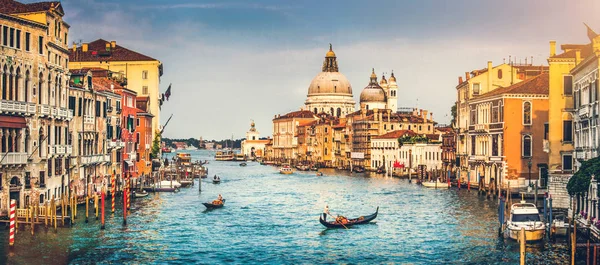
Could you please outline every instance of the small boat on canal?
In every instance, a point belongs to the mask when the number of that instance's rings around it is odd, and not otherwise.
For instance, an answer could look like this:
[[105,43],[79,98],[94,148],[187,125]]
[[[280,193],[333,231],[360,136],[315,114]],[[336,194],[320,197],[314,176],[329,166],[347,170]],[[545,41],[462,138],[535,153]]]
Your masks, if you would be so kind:
[[221,180],[220,177],[217,177],[213,178],[212,182],[214,183],[212,184],[219,184]]
[[140,198],[148,196],[149,193],[144,190],[139,190],[135,191],[135,196],[136,198]]
[[442,182],[438,180],[436,181],[423,181],[421,184],[425,187],[429,188],[442,189],[447,189],[449,188],[447,183]]
[[378,214],[378,211],[379,207],[377,207],[376,212],[370,215],[365,216],[361,216],[357,218],[349,219],[348,218],[347,223],[340,223],[334,220],[335,221],[327,221],[327,215],[326,213],[322,213],[319,220],[321,224],[328,228],[346,228],[354,225],[365,224],[370,222],[376,218]]
[[550,230],[552,236],[567,236],[567,232],[570,225],[567,219],[564,215],[557,215],[552,222],[552,225]]
[[365,172],[365,171],[364,167],[358,166],[354,167],[353,166],[353,171],[357,173],[361,173]]
[[214,200],[213,202],[207,203],[202,203],[207,209],[211,209],[222,208],[224,206],[225,200],[224,198],[220,204],[218,200]]
[[292,168],[289,165],[285,164],[287,165],[283,165],[279,170],[280,174],[292,174],[294,172]]
[[247,166],[247,163],[243,162],[238,165],[240,166]]
[[188,187],[193,186],[193,180],[180,180],[181,187]]
[[541,221],[539,212],[536,206],[531,203],[525,203],[525,201],[521,201],[521,203],[516,203],[511,206],[510,216],[506,223],[506,232],[511,239],[518,240],[521,228],[525,228],[525,241],[536,241],[544,239],[546,227],[543,221]]

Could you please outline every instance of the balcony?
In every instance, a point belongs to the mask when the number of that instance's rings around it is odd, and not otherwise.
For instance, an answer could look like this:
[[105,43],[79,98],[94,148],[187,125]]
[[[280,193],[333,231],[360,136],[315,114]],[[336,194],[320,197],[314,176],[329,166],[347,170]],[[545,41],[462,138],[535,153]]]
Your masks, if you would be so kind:
[[58,117],[58,109],[55,107],[50,107],[50,110],[51,116],[56,117]]
[[66,145],[65,148],[65,154],[67,155],[71,155],[72,153],[72,146],[70,145]]
[[58,145],[54,147],[55,149],[55,153],[58,155],[64,155],[66,152],[66,146],[60,145]]
[[31,115],[35,114],[35,104],[26,102],[22,102],[6,100],[1,100],[0,103],[0,112],[4,113],[15,114],[27,115]]
[[504,125],[504,122],[497,122],[499,123],[495,123],[489,124],[489,128],[490,130],[497,129],[503,129]]
[[[145,149],[150,149],[150,144],[145,144]],[[296,143],[298,142],[294,143],[292,144],[298,144]],[[297,139],[293,139],[295,140]],[[292,141],[294,142],[296,141]]]
[[48,150],[47,157],[50,157],[56,154],[55,150],[55,146],[48,146]]
[[42,116],[49,116],[50,114],[50,107],[47,105],[39,105],[38,108],[38,113]]
[[484,155],[471,155],[468,160],[471,161],[486,161],[486,156]]
[[98,154],[97,155],[93,155],[81,156],[81,164],[84,165],[97,164],[101,163],[105,163],[110,162],[110,155]]
[[479,132],[488,132],[489,130],[489,124],[477,124],[475,125],[474,126],[474,131]]
[[2,157],[1,161],[2,159],[1,165],[15,165],[26,164],[27,162],[27,153],[7,153]]
[[578,109],[578,113],[577,113],[580,118],[587,118],[589,114],[589,106],[587,105],[583,105],[585,106],[582,106]]
[[91,124],[95,123],[94,122],[94,117],[92,116],[84,115],[84,123]]

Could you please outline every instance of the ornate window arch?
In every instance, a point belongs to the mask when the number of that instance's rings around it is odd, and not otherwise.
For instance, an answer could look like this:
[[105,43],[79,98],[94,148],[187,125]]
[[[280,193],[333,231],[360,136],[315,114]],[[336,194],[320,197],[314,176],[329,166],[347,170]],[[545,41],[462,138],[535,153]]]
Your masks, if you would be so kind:
[[528,134],[522,136],[522,157],[532,157],[532,136]]
[[529,101],[524,101],[522,106],[523,112],[523,125],[531,125],[532,123],[532,103]]

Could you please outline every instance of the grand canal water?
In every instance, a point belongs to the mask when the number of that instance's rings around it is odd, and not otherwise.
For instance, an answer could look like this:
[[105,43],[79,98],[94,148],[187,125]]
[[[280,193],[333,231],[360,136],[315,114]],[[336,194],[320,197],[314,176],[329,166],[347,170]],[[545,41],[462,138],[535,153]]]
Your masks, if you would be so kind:
[[[324,170],[324,176],[315,176],[314,172],[280,175],[276,168],[249,162],[247,167],[240,167],[238,163],[210,161],[209,175],[222,175],[222,184],[215,185],[208,180],[202,180],[202,192],[198,192],[198,183],[193,187],[174,194],[167,193],[155,194],[133,202],[127,226],[122,226],[122,215],[120,209],[114,217],[107,217],[106,230],[100,230],[100,223],[93,218],[84,224],[84,208],[79,209],[79,216],[73,228],[60,228],[56,234],[53,230],[38,229],[33,237],[28,228],[18,232],[14,249],[10,250],[7,243],[8,231],[0,231],[3,244],[0,264],[72,264],[105,263],[154,264],[175,263],[179,264],[264,263],[288,264],[349,263],[368,264],[381,263],[439,264],[519,264],[518,243],[497,237],[497,202],[478,196],[476,192],[426,189],[399,179],[373,175]],[[374,223],[345,229],[325,229],[317,220],[326,203],[332,212],[350,216],[371,214],[379,206],[379,215]],[[541,243],[527,246],[527,264],[566,264],[570,260],[566,246]],[[225,208],[207,211],[201,203],[215,199],[219,193],[227,200]],[[212,153],[205,151],[193,151],[193,159],[212,160]]]

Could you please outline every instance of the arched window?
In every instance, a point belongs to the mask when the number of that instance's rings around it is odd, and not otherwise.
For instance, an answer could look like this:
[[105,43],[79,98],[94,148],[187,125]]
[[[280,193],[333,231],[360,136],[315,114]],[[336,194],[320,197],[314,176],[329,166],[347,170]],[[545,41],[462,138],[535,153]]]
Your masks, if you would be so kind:
[[40,158],[41,158],[43,154],[42,151],[43,150],[42,146],[43,136],[43,131],[41,127],[39,131],[38,142],[38,154]]
[[14,70],[11,66],[8,76],[9,77],[8,82],[8,90],[9,90],[8,100],[14,100]]
[[327,155],[328,153],[328,151],[326,147],[324,150],[324,154]]
[[334,108],[330,108],[330,113],[332,116],[335,115]]
[[47,85],[47,94],[46,99],[47,97],[46,104],[50,105],[51,99],[51,89],[52,91],[51,80],[52,80],[51,77],[50,73],[48,74]]
[[17,69],[15,75],[15,92],[14,99],[15,101],[19,101],[20,99],[20,88],[22,79],[20,67],[17,67]]
[[341,115],[341,108],[337,108],[337,117],[339,118]]
[[25,102],[29,102],[30,84],[30,73],[28,69],[25,74],[24,85],[24,100]]
[[59,77],[56,85],[58,89],[57,88],[57,93],[56,98],[58,108],[59,107],[63,107],[61,106],[62,100],[62,79]]
[[522,156],[525,157],[531,157],[532,155],[532,139],[531,135],[524,135],[522,139],[522,146],[523,150],[522,151]]
[[2,76],[2,99],[6,99],[7,86],[8,78],[8,69],[6,65],[5,65],[3,69]]
[[366,108],[367,112],[369,109],[369,105],[367,103]]
[[28,130],[25,131],[25,137],[24,144],[25,150],[24,150],[29,156],[30,144],[30,135]]
[[531,102],[527,101],[523,103],[523,124],[526,125],[531,125],[532,122],[531,117]]
[[39,74],[38,85],[38,91],[37,95],[38,99],[38,104],[42,104],[42,92],[43,78],[43,74],[41,73]]
[[52,97],[54,100],[54,102],[53,102],[55,106],[60,106],[58,105],[59,101],[59,95],[55,93],[58,93],[58,89],[60,85],[60,80],[58,76],[58,74],[55,78],[54,89],[52,91]]
[[502,79],[503,74],[501,69],[498,69],[497,73],[498,79]]
[[317,114],[317,110],[318,112],[317,108],[314,108],[314,114]]

